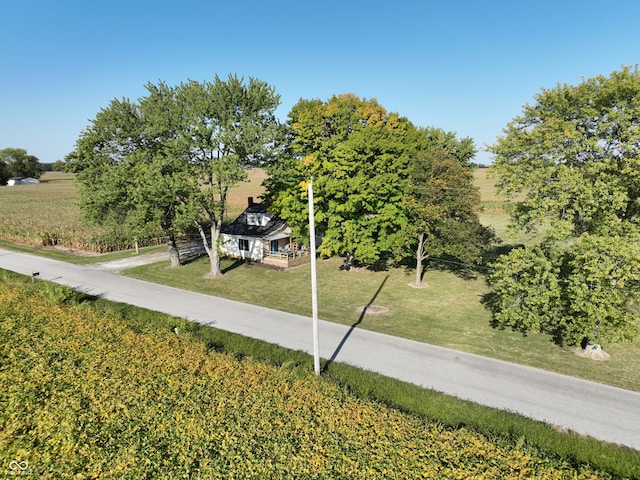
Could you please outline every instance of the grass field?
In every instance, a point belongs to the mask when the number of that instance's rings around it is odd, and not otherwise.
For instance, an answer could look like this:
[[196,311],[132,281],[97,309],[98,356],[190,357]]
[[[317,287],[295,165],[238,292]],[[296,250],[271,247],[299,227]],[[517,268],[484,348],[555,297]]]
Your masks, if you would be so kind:
[[479,190],[481,198],[479,216],[482,224],[493,228],[499,238],[506,244],[529,244],[537,242],[541,236],[539,232],[526,233],[522,232],[509,232],[507,228],[509,223],[509,202],[502,196],[498,194],[495,187],[496,181],[496,177],[492,172],[491,168],[480,168],[475,170],[474,175],[475,180],[474,184]]

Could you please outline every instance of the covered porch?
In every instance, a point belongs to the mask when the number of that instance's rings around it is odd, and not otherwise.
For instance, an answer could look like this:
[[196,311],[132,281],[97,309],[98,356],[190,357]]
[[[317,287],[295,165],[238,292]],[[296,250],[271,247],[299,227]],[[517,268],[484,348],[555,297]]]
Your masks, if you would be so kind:
[[309,249],[305,246],[293,241],[287,234],[281,233],[268,238],[265,242],[262,260],[264,264],[282,268],[287,268],[292,267],[310,262]]

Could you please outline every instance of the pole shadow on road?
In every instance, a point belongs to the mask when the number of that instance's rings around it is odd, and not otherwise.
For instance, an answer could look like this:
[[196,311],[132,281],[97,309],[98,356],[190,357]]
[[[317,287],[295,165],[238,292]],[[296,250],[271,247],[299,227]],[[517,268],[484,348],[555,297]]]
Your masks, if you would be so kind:
[[326,373],[329,367],[335,360],[343,347],[346,343],[348,339],[357,326],[361,324],[367,312],[367,309],[372,305],[379,294],[382,290],[386,282],[389,277],[387,274],[370,300],[367,304],[363,309],[358,319],[349,329],[338,345],[336,349],[333,353],[329,360],[326,361],[322,369],[322,373]]

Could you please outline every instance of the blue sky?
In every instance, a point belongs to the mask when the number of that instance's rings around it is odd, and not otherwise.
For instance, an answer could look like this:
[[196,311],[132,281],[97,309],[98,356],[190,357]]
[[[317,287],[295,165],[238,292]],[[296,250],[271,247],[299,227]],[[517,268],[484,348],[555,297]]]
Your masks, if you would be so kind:
[[[508,1],[402,0],[245,1],[236,3],[211,0],[0,0],[0,148],[22,147],[45,163],[64,158],[90,120],[114,98],[136,99],[146,94],[145,83],[162,80],[172,85],[191,79],[201,81],[233,74],[256,77],[273,85],[283,101],[277,113],[283,122],[292,106],[301,98],[326,100],[334,94],[352,93],[365,98],[376,98],[386,109],[406,117],[419,126],[435,126],[473,139],[479,149],[494,142],[506,125],[543,88],[553,88],[559,83],[577,84],[583,79],[640,63],[640,3],[636,0],[613,1],[571,0]],[[481,151],[475,159],[483,164],[491,161],[489,154]]]

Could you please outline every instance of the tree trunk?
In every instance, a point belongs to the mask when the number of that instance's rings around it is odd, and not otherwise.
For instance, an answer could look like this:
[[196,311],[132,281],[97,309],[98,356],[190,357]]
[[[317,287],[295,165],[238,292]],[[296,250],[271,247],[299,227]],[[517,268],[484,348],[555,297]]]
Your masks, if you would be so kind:
[[419,240],[416,255],[416,267],[414,287],[424,286],[422,279],[422,261],[429,257],[424,254],[424,240],[425,234],[420,232],[419,236]]
[[422,277],[422,265],[423,247],[424,233],[419,233],[419,239],[416,256],[416,269],[415,284],[418,285],[421,283]]
[[211,246],[209,243],[202,225],[197,222],[195,223],[199,231],[204,248],[210,260],[210,272],[205,276],[209,278],[214,278],[223,276],[220,266],[220,259],[218,247],[218,243],[220,234],[220,226],[215,223],[212,223],[210,228],[211,238]]
[[176,268],[181,265],[179,253],[179,250],[176,243],[174,233],[172,229],[165,229],[165,235],[170,261],[170,268]]
[[211,231],[211,248],[209,253],[210,261],[210,271],[209,276],[214,277],[219,277],[223,275],[220,266],[220,260],[218,244],[219,240],[220,233],[220,229],[218,225],[212,223],[210,231]]

